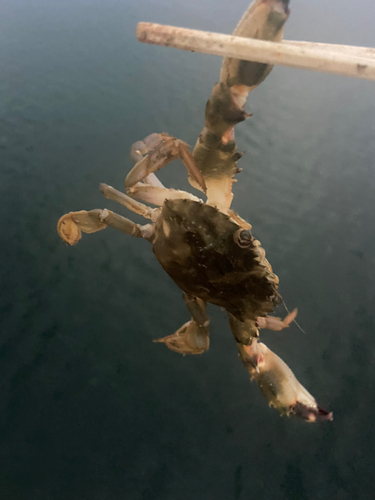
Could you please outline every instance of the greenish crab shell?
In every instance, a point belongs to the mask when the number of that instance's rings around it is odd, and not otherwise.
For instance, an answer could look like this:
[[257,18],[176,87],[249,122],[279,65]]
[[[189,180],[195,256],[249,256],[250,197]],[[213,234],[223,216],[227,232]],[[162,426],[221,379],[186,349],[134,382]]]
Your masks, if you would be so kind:
[[277,292],[277,280],[264,256],[264,252],[260,248],[259,242],[252,237],[250,232],[228,216],[213,207],[203,203],[185,199],[166,200],[155,227],[155,238],[153,251],[160,264],[178,286],[185,292],[222,307],[242,321],[268,315],[281,300]]

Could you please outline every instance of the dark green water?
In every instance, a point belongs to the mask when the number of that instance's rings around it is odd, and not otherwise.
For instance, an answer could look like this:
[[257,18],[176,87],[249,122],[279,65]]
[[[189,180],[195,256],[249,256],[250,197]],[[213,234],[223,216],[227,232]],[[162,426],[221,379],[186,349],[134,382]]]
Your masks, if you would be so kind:
[[[247,109],[255,115],[237,130],[239,149],[247,151],[239,166],[245,168],[235,189],[234,209],[251,222],[281,282],[281,293],[290,308],[297,307],[304,335],[294,326],[282,333],[265,332],[261,338],[289,363],[300,380],[335,416],[334,422],[315,426],[283,418],[270,408],[240,362],[224,314],[211,306],[211,351],[199,357],[182,357],[151,341],[175,331],[188,317],[179,291],[159,267],[147,243],[109,230],[86,237],[75,248],[68,248],[58,238],[55,227],[60,215],[71,210],[112,207],[97,191],[100,181],[121,188],[130,164],[129,145],[152,132],[164,130],[193,144],[201,129],[205,103],[219,74],[221,59],[142,45],[134,40],[137,21],[151,21],[230,33],[247,5],[246,1],[182,0],[64,0],[5,0],[0,11],[0,184],[2,208],[0,256],[1,289],[0,372],[0,500],[254,500],[345,500],[374,498],[375,280],[375,83],[277,67],[251,98]],[[375,46],[375,7],[372,0],[294,0],[286,38]],[[161,176],[168,186],[187,188],[184,169],[169,167]]]

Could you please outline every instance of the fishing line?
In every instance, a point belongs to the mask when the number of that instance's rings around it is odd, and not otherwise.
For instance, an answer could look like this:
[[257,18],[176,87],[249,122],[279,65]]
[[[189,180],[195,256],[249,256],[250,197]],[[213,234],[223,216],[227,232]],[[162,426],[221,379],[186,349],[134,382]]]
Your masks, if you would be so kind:
[[[306,334],[306,333],[299,324],[296,320],[295,318],[293,321],[296,325],[301,331],[302,333]],[[288,308],[285,303],[284,299],[282,297],[282,302],[285,308],[288,313],[289,315],[290,313],[290,312]]]

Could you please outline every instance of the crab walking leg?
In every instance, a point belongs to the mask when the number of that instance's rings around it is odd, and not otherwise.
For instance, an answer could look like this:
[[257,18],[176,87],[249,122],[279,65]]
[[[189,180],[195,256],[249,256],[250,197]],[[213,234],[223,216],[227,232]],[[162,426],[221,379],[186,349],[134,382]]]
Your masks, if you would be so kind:
[[206,303],[200,299],[184,293],[183,297],[189,311],[192,316],[191,320],[180,327],[174,334],[153,341],[156,342],[165,343],[170,350],[183,354],[200,354],[209,349],[209,319],[206,313]]
[[117,202],[136,213],[150,219],[151,219],[154,223],[160,214],[160,210],[151,208],[134,200],[133,198],[137,198],[141,200],[152,204],[161,207],[166,199],[188,199],[194,201],[201,202],[203,201],[190,193],[183,191],[161,187],[154,185],[139,183],[135,186],[127,189],[127,191],[131,196],[131,197],[106,184],[101,183],[100,186],[100,190],[105,197]]
[[202,200],[188,192],[185,191],[158,187],[154,185],[148,185],[139,183],[135,186],[127,189],[127,193],[133,197],[154,205],[161,206],[163,205],[165,200],[167,199],[171,200],[184,199],[190,200],[198,202],[202,202]]
[[[198,185],[201,190],[205,192],[206,188],[203,176],[195,164],[192,154],[188,151],[188,145],[183,141],[170,136],[167,133],[158,134],[160,139],[158,145],[138,161],[126,177],[125,183],[125,187],[129,188],[146,178],[151,174],[159,170],[174,160],[180,158],[187,170],[190,178]],[[142,157],[141,150],[136,149],[137,153]],[[155,137],[153,139],[152,144],[156,143]],[[132,159],[137,157],[132,153]]]
[[103,195],[108,199],[115,201],[136,213],[155,222],[158,217],[160,213],[160,210],[151,208],[141,203],[134,200],[130,197],[125,194],[106,184],[102,183],[100,186],[100,190]]
[[295,319],[297,315],[297,309],[295,309],[287,315],[283,320],[280,318],[272,316],[258,317],[256,322],[258,329],[262,329],[266,328],[275,331],[280,331],[290,326],[290,325]]
[[[142,160],[145,155],[158,146],[161,141],[161,134],[153,133],[148,136],[141,141],[137,141],[131,146],[130,155],[135,164]],[[155,174],[151,173],[142,180],[147,184],[163,188],[164,186]]]
[[96,209],[88,212],[86,211],[71,212],[62,216],[58,222],[57,228],[59,236],[67,243],[74,246],[82,237],[82,232],[90,234],[104,229],[109,226],[130,235],[137,237],[141,237],[146,239],[152,241],[154,234],[153,224],[149,224],[142,226],[131,221],[113,212],[106,209]]
[[231,330],[237,342],[248,346],[254,338],[259,338],[259,329],[269,329],[275,331],[280,331],[290,326],[290,325],[294,320],[297,314],[297,309],[295,309],[283,319],[272,316],[259,317],[254,321],[249,319],[243,322],[237,319],[236,317],[229,313],[228,314]]
[[258,383],[270,406],[274,406],[282,415],[295,415],[309,422],[332,420],[333,416],[332,412],[327,411],[318,405],[314,397],[300,384],[291,370],[282,359],[275,354],[264,344],[254,340],[251,345],[246,345],[238,344],[238,348],[240,356],[253,381],[254,378]]

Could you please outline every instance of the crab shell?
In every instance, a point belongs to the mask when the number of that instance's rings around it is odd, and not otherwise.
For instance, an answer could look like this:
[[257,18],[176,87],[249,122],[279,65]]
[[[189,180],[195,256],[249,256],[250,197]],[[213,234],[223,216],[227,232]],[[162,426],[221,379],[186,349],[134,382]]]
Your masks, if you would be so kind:
[[263,258],[264,252],[259,243],[251,234],[249,230],[242,227],[231,218],[213,207],[203,203],[185,199],[178,200],[165,200],[161,214],[156,223],[153,251],[160,264],[178,286],[187,293],[224,308],[241,321],[267,315],[281,301],[277,291],[277,279],[267,261]]

